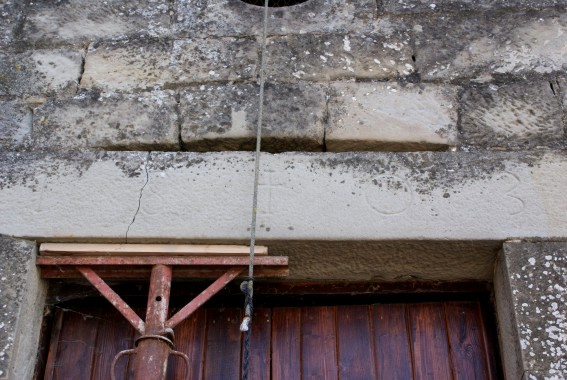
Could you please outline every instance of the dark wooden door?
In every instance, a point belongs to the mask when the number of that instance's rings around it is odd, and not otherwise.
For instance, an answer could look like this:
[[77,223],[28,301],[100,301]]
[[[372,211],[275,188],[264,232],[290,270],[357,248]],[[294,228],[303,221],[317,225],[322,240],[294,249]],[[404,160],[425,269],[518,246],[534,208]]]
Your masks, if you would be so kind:
[[[439,302],[427,303],[258,308],[255,312],[250,359],[250,379],[322,379],[445,380],[491,380],[497,378],[493,339],[487,331],[484,315],[478,302]],[[132,346],[136,337],[133,329],[112,308],[94,308],[86,306],[71,309],[57,309],[44,375],[44,379],[109,379],[110,364],[115,354]],[[187,354],[191,361],[189,369],[176,358],[170,358],[169,379],[183,379],[188,370],[190,379],[240,379],[242,363],[242,342],[239,326],[242,315],[240,308],[203,308],[175,329],[177,349]],[[131,375],[128,357],[119,360],[116,370],[118,379],[128,379]]]

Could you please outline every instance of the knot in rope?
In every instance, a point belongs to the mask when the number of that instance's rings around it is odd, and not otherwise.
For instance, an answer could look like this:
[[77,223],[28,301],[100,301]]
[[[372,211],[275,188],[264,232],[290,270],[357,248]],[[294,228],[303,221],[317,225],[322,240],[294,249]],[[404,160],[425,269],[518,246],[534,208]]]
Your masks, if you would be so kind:
[[245,315],[243,320],[240,326],[240,331],[245,332],[249,331],[252,318],[253,310],[253,278],[248,278],[240,284],[240,290],[244,293],[245,297],[244,307]]

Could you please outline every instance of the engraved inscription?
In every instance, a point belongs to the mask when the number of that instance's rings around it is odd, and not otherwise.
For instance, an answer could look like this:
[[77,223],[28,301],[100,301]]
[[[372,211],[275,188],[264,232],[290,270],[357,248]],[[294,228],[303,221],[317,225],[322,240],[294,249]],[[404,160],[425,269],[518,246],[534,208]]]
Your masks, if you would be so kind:
[[513,206],[511,207],[511,211],[509,211],[509,215],[514,216],[520,214],[525,208],[525,201],[516,194],[514,194],[521,182],[520,178],[515,174],[510,172],[506,172],[498,179],[506,181],[509,185],[504,192],[505,197],[512,200]]
[[397,215],[406,212],[412,204],[413,200],[413,191],[407,180],[393,175],[383,175],[375,177],[372,181],[372,187],[366,191],[366,201],[373,210],[382,215]]
[[269,217],[274,213],[273,207],[273,203],[274,193],[276,193],[280,190],[289,190],[287,187],[280,183],[275,183],[273,176],[274,170],[265,170],[262,172],[261,179],[259,185],[259,195],[260,199],[258,205],[258,213],[260,216]]

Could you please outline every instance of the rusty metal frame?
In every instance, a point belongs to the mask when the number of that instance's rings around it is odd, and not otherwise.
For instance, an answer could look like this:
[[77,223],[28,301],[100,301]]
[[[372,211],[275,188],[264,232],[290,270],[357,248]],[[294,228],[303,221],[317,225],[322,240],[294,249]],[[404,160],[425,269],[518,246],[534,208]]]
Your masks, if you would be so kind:
[[[175,351],[173,328],[187,318],[247,268],[249,261],[247,257],[237,256],[175,255],[179,250],[177,245],[171,256],[130,255],[137,248],[119,244],[114,248],[107,244],[101,251],[128,252],[128,256],[93,255],[89,256],[79,255],[69,256],[69,252],[65,252],[64,244],[59,244],[55,255],[53,247],[46,245],[45,251],[46,255],[42,256],[42,247],[36,261],[44,278],[55,278],[74,277],[78,272],[101,293],[124,317],[140,335],[136,342],[136,348],[119,352],[113,360],[111,379],[115,380],[114,367],[120,357],[127,355],[134,355],[134,379],[165,379],[167,370],[168,359],[169,355],[180,356],[188,366],[189,360],[185,354]],[[147,266],[151,267],[150,286],[145,321],[141,319],[127,303],[115,292],[108,285],[97,272],[101,268],[106,274],[116,269],[121,273],[133,269],[146,268],[141,271],[132,271],[138,274],[147,273]],[[170,318],[167,320],[172,277],[175,269],[176,274],[185,277],[194,270],[198,277],[209,274],[219,278]],[[264,274],[273,277],[280,277],[288,275],[288,257],[254,257],[254,265],[266,268]],[[158,251],[163,254],[163,244],[155,249],[144,244],[144,253]],[[90,244],[86,252],[97,252],[96,245]],[[71,253],[81,251],[76,243]]]

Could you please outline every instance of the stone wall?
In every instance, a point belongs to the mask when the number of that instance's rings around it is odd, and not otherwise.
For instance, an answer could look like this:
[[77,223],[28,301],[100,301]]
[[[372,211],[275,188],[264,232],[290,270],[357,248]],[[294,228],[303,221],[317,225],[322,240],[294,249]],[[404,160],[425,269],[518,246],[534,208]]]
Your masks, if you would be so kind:
[[[566,142],[564,121],[567,17],[561,1],[439,1],[312,0],[293,7],[271,8],[266,56],[267,104],[265,127],[266,151],[327,151],[382,150],[387,151],[564,149]],[[1,3],[0,74],[1,144],[5,149],[55,151],[75,149],[114,150],[252,150],[257,108],[262,9],[236,0],[171,1],[161,0],[91,2],[6,0]]]

